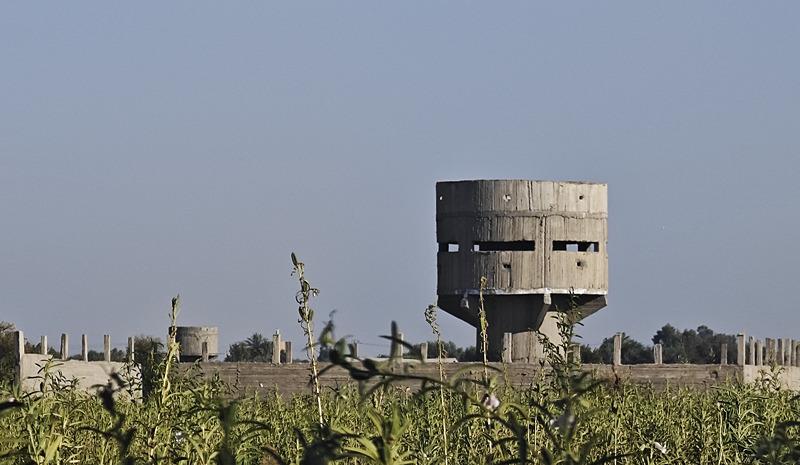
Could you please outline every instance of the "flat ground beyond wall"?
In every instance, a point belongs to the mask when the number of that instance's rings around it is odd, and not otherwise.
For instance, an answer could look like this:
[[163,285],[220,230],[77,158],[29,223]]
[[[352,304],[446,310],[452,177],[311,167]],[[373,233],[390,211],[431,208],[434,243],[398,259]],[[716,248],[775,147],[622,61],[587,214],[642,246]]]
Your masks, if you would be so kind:
[[[637,383],[650,384],[657,388],[669,386],[682,386],[702,388],[726,382],[754,382],[763,370],[769,371],[769,367],[725,365],[698,365],[676,364],[652,365],[606,365],[584,364],[583,369],[592,372],[599,378],[611,380],[619,379]],[[234,387],[239,394],[260,393],[272,393],[277,389],[279,393],[289,395],[300,392],[310,392],[309,387],[310,372],[308,364],[278,365],[252,362],[238,363],[210,363],[196,364],[205,376],[219,375],[220,379]],[[537,364],[509,364],[491,363],[498,371],[494,371],[503,383],[505,379],[513,385],[523,387],[532,384],[540,374],[541,367]],[[335,387],[345,385],[351,382],[347,372],[339,367],[333,367],[320,378],[323,386]],[[406,364],[397,371],[405,369],[407,373],[438,378],[438,369],[435,363],[422,364]],[[781,381],[785,386],[795,390],[800,389],[800,367],[782,367]],[[469,376],[479,379],[482,374],[481,364],[451,363],[444,366],[448,377],[469,366]],[[195,364],[181,363],[180,370],[187,370]],[[403,383],[410,386],[418,383]],[[321,364],[323,368],[329,365]]]

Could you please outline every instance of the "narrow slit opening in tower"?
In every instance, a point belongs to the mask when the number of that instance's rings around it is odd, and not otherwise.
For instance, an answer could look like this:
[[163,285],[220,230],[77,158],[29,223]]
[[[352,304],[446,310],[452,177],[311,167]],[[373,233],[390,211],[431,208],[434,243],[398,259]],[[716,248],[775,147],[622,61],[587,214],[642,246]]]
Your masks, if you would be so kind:
[[476,252],[510,251],[535,251],[535,241],[477,241],[473,243],[473,251]]
[[442,242],[444,243],[439,243],[439,251],[441,252],[445,252],[454,253],[459,251],[459,244],[456,242]]
[[587,252],[599,252],[599,242],[581,241],[553,241],[553,251]]

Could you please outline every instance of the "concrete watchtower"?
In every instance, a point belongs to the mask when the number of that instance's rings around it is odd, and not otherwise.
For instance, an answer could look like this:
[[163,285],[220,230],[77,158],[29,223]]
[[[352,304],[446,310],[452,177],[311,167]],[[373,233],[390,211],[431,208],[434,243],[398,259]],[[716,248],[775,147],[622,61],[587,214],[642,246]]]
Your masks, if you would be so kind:
[[[436,183],[436,231],[439,250],[437,257],[438,279],[438,307],[479,329],[478,298],[481,276],[488,278],[484,296],[488,325],[488,356],[490,360],[501,360],[504,334],[511,333],[512,361],[532,362],[542,354],[534,331],[538,330],[551,338],[557,335],[554,313],[576,307],[584,318],[607,305],[608,273],[607,238],[607,185],[594,183],[515,180],[472,180]],[[480,329],[476,335],[480,342]]]

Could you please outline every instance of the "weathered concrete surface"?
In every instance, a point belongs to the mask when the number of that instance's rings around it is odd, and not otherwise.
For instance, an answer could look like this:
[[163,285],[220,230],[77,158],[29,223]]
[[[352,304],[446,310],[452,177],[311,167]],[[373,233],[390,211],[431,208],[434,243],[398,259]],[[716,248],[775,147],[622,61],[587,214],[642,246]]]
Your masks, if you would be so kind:
[[176,341],[180,346],[179,352],[181,361],[191,362],[202,359],[204,355],[204,344],[205,344],[208,358],[215,359],[219,354],[219,346],[218,342],[219,336],[219,332],[217,327],[198,327],[178,326],[176,329]]
[[800,367],[786,366],[777,367],[775,372],[768,366],[763,366],[747,365],[742,367],[742,375],[745,382],[756,382],[763,379],[775,378],[782,387],[793,390],[800,390]]
[[607,222],[607,185],[594,183],[512,180],[479,180],[473,181],[440,182],[436,184],[438,261],[437,291],[439,307],[478,328],[478,298],[481,276],[486,278],[485,307],[489,324],[489,360],[499,361],[502,357],[504,333],[512,333],[519,347],[530,347],[529,351],[517,350],[512,356],[514,362],[531,362],[541,355],[532,332],[538,330],[551,338],[556,335],[555,324],[546,320],[555,312],[575,308],[585,317],[605,306],[608,289]]
[[54,360],[52,356],[48,356],[37,354],[23,354],[18,370],[19,370],[22,390],[26,392],[40,391],[45,369],[49,361],[49,374],[51,382],[69,382],[74,379],[77,381],[77,388],[89,392],[95,392],[99,386],[105,386],[111,379],[111,375],[115,373],[119,375],[129,383],[140,379],[138,367],[121,362],[110,362],[100,361],[86,362],[79,360]]
[[[684,387],[703,388],[727,382],[753,382],[759,377],[753,369],[766,367],[742,367],[734,365],[697,365],[675,364],[657,365],[653,364],[631,365],[619,365],[585,364],[582,368],[598,378],[611,382],[622,381],[651,385],[659,390],[668,387]],[[309,393],[310,370],[308,364],[278,365],[251,362],[247,363],[198,363],[202,375],[210,377],[215,374],[235,388],[241,394],[261,393],[266,394],[276,391],[282,394]],[[513,363],[504,365],[496,363],[491,365],[501,371],[490,372],[497,375],[501,383],[507,380],[514,386],[525,387],[535,382],[542,374],[540,364]],[[325,373],[320,380],[323,386],[337,388],[353,382],[345,370],[335,367]],[[469,366],[466,375],[479,380],[483,372],[481,364],[449,363],[444,365],[446,376],[451,377],[457,372]],[[408,373],[438,378],[438,367],[435,362],[424,364],[406,364],[397,369]],[[783,385],[792,389],[800,389],[800,369],[794,368],[783,373],[781,380]],[[420,382],[403,382],[400,386],[418,387]],[[186,371],[195,364],[180,364],[179,370]],[[322,363],[321,368],[329,366]]]
[[[110,337],[104,337],[104,356],[106,361],[98,362],[85,361],[87,349],[86,337],[83,337],[83,360],[67,360],[69,352],[68,345],[68,335],[63,334],[61,340],[61,356],[57,358],[50,355],[40,354],[29,354],[25,352],[25,340],[23,331],[15,331],[15,383],[25,392],[33,392],[42,391],[56,385],[65,385],[75,382],[77,389],[95,393],[98,387],[107,385],[110,381],[115,388],[122,388],[114,379],[116,374],[129,387],[122,392],[132,393],[135,398],[141,398],[141,378],[139,369],[134,363],[110,362]],[[133,349],[132,338],[129,342],[129,360],[132,360]],[[40,339],[46,348],[46,336]]]

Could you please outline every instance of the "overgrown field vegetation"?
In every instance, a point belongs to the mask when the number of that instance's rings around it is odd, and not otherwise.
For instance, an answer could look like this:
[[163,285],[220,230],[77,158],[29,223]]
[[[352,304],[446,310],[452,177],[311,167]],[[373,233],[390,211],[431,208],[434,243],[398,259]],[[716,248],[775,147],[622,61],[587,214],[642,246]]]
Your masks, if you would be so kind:
[[[388,365],[350,358],[346,340],[336,338],[330,323],[314,338],[313,311],[308,303],[318,292],[305,280],[302,263],[293,259],[301,290],[297,297],[301,324],[309,341],[319,341],[306,349],[313,362],[315,346],[329,351],[332,363],[349,371],[354,385],[336,390],[319,388],[315,374],[326,367],[310,364],[309,394],[285,399],[279,395],[235,397],[231,386],[191,373],[176,373],[174,331],[166,345],[166,356],[144,373],[146,398],[141,402],[125,400],[130,387],[111,383],[94,396],[78,391],[71,383],[56,383],[43,370],[43,392],[25,394],[5,388],[0,394],[0,464],[304,464],[544,464],[800,464],[800,446],[796,420],[800,418],[800,402],[793,392],[782,390],[771,375],[752,385],[729,384],[702,390],[676,389],[656,390],[648,386],[597,382],[581,371],[575,361],[567,357],[575,326],[568,311],[559,325],[563,343],[559,346],[544,340],[549,367],[527,387],[505,387],[503,371],[483,363],[479,380],[457,375],[445,378],[440,364],[439,377],[418,379]],[[444,354],[433,305],[424,314]],[[174,329],[179,301],[175,298],[171,315]],[[404,387],[409,381],[418,382],[419,390]],[[387,336],[395,344],[401,343],[397,337]]]

